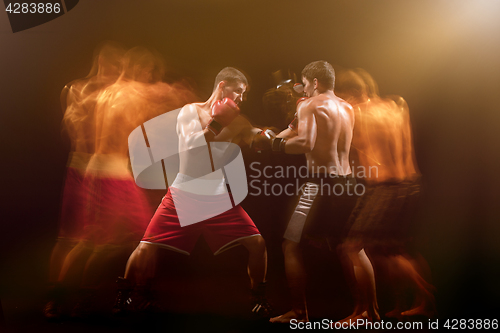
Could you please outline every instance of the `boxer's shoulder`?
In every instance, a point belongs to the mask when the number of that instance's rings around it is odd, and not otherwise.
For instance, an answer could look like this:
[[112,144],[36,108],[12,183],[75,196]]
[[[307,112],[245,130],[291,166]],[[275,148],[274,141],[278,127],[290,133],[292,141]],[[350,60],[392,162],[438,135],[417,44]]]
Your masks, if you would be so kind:
[[314,112],[314,110],[318,108],[320,104],[320,100],[316,97],[320,97],[319,96],[315,96],[307,99],[303,101],[297,105],[297,109],[296,116],[300,118],[303,114]]
[[209,114],[205,106],[205,103],[191,103],[183,106],[180,111],[180,115],[179,116],[198,113],[199,116],[202,112],[203,113]]

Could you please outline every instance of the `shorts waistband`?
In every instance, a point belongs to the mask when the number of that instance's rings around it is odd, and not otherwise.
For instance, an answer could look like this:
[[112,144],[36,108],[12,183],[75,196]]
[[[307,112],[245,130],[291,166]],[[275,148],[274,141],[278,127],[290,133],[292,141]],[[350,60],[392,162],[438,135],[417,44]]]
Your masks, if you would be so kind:
[[308,179],[307,182],[313,183],[321,185],[322,184],[336,184],[340,183],[345,184],[354,185],[356,184],[356,180],[351,174],[347,175],[327,174],[311,174]]

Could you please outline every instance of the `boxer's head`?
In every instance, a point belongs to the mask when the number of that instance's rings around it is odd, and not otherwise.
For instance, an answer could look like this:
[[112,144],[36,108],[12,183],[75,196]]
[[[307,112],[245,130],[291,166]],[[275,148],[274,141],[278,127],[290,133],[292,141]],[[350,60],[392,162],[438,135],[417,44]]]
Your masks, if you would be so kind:
[[360,103],[365,103],[370,98],[374,98],[378,93],[378,89],[375,82],[367,72],[361,69],[357,69],[355,70],[347,70],[340,72],[337,78],[337,83],[335,87],[335,93],[340,97],[351,104],[356,105]]
[[248,85],[248,81],[244,74],[240,71],[234,68],[230,67],[226,67],[217,74],[215,81],[214,88],[214,92],[219,89],[221,94],[220,98],[229,98],[236,102],[236,103],[240,103],[243,99],[243,95],[247,89]]
[[98,44],[94,50],[93,59],[94,59],[91,71],[87,76],[87,78],[97,75],[113,77],[117,78],[120,74],[122,70],[122,63],[125,50],[122,45],[116,42],[107,40]]
[[304,91],[308,97],[312,97],[315,91],[322,92],[328,90],[333,90],[335,83],[335,73],[333,68],[328,62],[324,61],[315,61],[305,66],[302,72],[302,77],[304,85]]
[[162,80],[165,72],[165,66],[163,60],[158,52],[142,47],[135,47],[126,52],[124,59],[124,67],[122,75],[124,78],[146,83],[152,83]]
[[340,97],[346,101],[352,104],[356,104],[364,102],[367,92],[366,85],[362,79],[358,74],[351,70],[344,70],[346,71],[341,71],[337,77],[337,83],[335,87],[335,93]]
[[365,70],[361,68],[356,68],[355,71],[362,79],[364,82],[366,86],[368,98],[375,98],[379,96],[379,92],[377,83],[375,81],[371,75]]

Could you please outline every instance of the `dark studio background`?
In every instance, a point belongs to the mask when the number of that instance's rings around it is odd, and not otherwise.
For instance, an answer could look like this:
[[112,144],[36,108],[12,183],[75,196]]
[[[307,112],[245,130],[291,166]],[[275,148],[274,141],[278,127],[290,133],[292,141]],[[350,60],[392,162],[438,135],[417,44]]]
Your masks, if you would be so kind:
[[[398,1],[394,0],[262,1],[191,0],[179,1],[82,0],[72,11],[50,22],[18,33],[12,33],[6,13],[0,13],[0,61],[1,191],[0,296],[8,322],[16,306],[23,309],[36,291],[41,290],[46,277],[50,249],[55,239],[68,146],[61,133],[62,112],[59,105],[59,94],[65,84],[88,73],[94,47],[102,40],[116,40],[128,47],[143,45],[155,48],[163,55],[172,71],[194,80],[205,98],[209,96],[216,73],[225,66],[234,66],[242,69],[250,76],[252,84],[244,110],[249,117],[259,124],[265,124],[269,118],[262,111],[262,95],[271,85],[270,72],[287,67],[298,73],[309,62],[322,59],[331,62],[336,69],[361,67],[368,71],[378,83],[382,95],[393,94],[404,96],[410,107],[417,159],[424,178],[425,188],[421,206],[416,216],[419,251],[429,263],[437,293],[439,316],[445,318],[493,318],[498,315],[500,291],[500,214],[498,210],[500,178],[500,107],[500,1]],[[270,254],[279,253],[280,241],[271,218],[267,220],[261,209],[252,204],[258,199],[248,198],[243,205],[257,225],[270,235],[268,241]],[[230,256],[246,256],[240,248],[224,260],[240,262]],[[280,272],[270,267],[270,274]]]

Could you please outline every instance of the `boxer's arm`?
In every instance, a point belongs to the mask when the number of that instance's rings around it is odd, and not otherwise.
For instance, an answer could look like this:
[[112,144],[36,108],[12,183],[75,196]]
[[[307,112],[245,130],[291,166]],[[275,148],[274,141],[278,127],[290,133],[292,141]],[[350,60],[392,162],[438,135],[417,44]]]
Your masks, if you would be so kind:
[[317,127],[316,120],[314,114],[314,106],[309,103],[300,103],[298,109],[297,113],[298,121],[298,131],[297,135],[287,140],[285,144],[284,152],[288,154],[302,154],[306,153],[311,152],[314,147],[316,141],[317,133]]
[[[211,112],[212,118],[208,126],[202,129],[198,113],[195,106],[187,106],[183,108],[179,116],[177,129],[179,137],[186,143],[188,149],[200,146],[213,141],[229,141],[241,132],[242,128],[246,126],[244,122],[235,120],[239,118],[246,120],[242,117],[238,116],[239,110],[234,102],[226,98],[225,100],[219,101],[212,106]],[[211,124],[213,120],[222,129],[216,130]]]
[[419,171],[414,149],[413,140],[409,110],[408,106],[406,102],[403,98],[398,96],[400,98],[395,99],[398,106],[400,110],[402,119],[403,149],[404,163],[406,171],[408,176],[416,175],[420,173]]
[[216,136],[215,136],[213,141],[222,141],[229,142],[233,141],[237,136],[239,138],[248,144],[251,142],[252,137],[252,133],[258,133],[259,129],[254,128],[248,120],[240,115],[234,119],[228,126],[224,127],[220,133]]
[[260,135],[263,129],[255,127],[252,126],[252,127],[246,130],[245,131],[242,137],[242,141],[247,145],[250,147],[252,147],[254,143],[254,140],[259,138]]
[[179,140],[185,144],[185,149],[190,149],[206,145],[207,142],[214,141],[215,134],[207,128],[202,128],[196,108],[193,106],[185,106],[181,111],[178,117],[177,122],[177,133],[179,137]]
[[287,128],[281,132],[275,137],[279,138],[290,139],[298,135],[297,134],[297,133],[289,128]]
[[70,88],[69,85],[66,85],[63,89],[61,93],[60,98],[61,108],[63,113],[65,112],[68,104],[68,96]]

